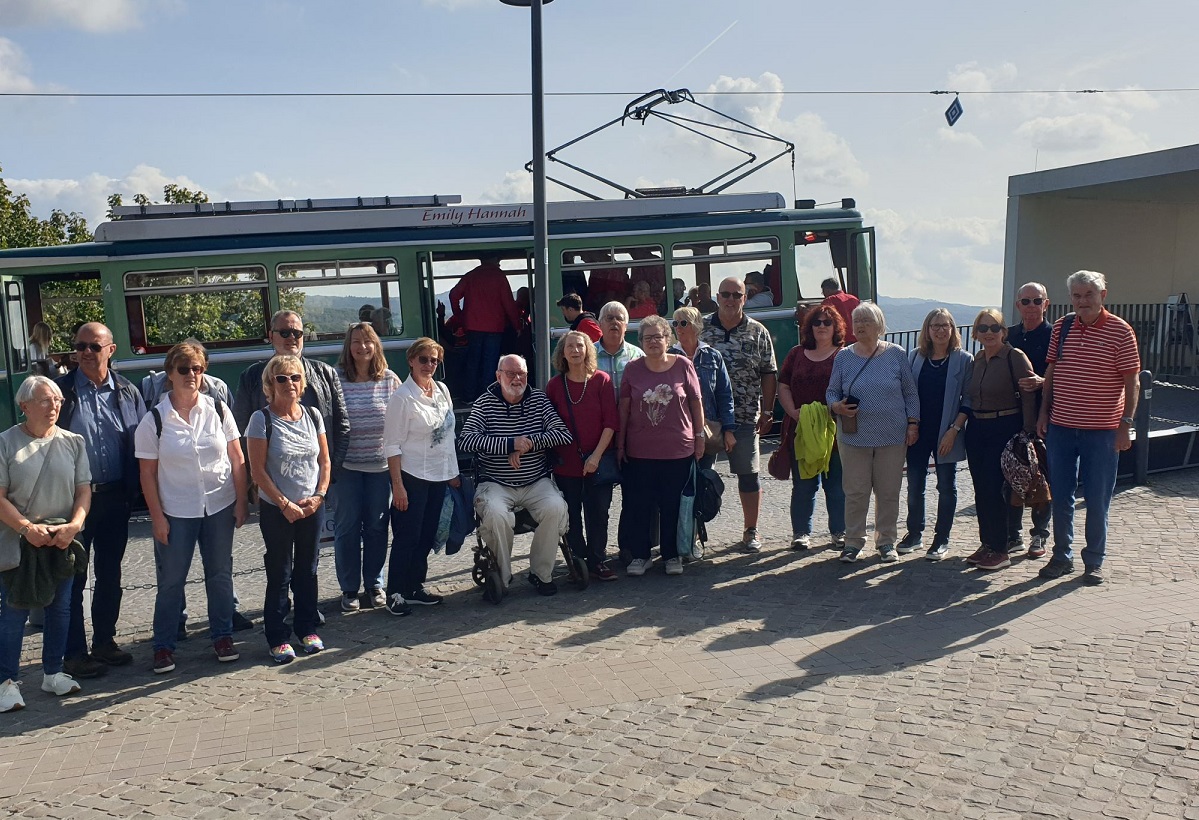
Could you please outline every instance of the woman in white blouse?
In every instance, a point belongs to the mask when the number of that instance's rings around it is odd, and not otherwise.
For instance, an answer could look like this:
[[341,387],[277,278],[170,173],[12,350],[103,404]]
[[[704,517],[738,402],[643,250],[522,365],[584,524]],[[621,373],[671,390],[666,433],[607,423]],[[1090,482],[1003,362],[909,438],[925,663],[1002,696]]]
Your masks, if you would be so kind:
[[410,375],[389,399],[384,426],[384,449],[391,480],[393,541],[387,579],[387,608],[394,615],[408,615],[412,604],[433,605],[441,603],[441,597],[426,592],[423,587],[427,572],[428,555],[433,548],[447,486],[458,486],[458,469],[455,445],[455,419],[452,400],[448,388],[433,377],[444,356],[444,348],[430,337],[416,339],[407,353]]
[[207,357],[201,344],[186,341],[171,348],[165,362],[170,388],[138,425],[135,435],[135,454],[140,460],[141,484],[152,522],[157,580],[153,625],[154,673],[162,674],[175,669],[174,651],[185,584],[197,543],[203,560],[211,637],[218,662],[231,662],[239,657],[232,640],[234,599],[232,576],[232,548],[234,529],[243,525],[247,516],[244,459],[231,409],[200,390]]

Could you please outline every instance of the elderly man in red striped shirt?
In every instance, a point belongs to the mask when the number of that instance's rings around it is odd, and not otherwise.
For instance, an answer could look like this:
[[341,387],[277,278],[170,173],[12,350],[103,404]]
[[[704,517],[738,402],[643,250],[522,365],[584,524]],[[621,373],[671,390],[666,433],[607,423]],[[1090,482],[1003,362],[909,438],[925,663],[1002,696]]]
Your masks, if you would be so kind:
[[1131,447],[1130,433],[1138,397],[1140,362],[1136,336],[1129,325],[1103,308],[1107,292],[1104,274],[1083,270],[1066,278],[1074,312],[1056,320],[1050,340],[1043,392],[1044,398],[1038,420],[1038,433],[1045,437],[1053,508],[1054,545],[1052,559],[1038,572],[1041,578],[1056,579],[1074,571],[1073,554],[1075,491],[1081,481],[1086,501],[1085,546],[1081,552],[1084,567],[1083,584],[1103,584],[1109,507],[1114,490],[1119,453]]

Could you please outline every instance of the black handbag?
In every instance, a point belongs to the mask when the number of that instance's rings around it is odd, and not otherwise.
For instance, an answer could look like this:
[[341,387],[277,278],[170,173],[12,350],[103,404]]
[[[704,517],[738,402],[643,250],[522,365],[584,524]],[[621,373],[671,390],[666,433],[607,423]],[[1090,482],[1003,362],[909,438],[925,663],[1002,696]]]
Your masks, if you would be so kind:
[[[594,484],[605,485],[621,483],[622,477],[616,453],[610,445],[601,456],[596,473],[583,477]],[[566,374],[562,373],[562,378],[568,412],[570,419],[569,426],[582,462],[585,464],[591,454],[584,454],[578,444],[578,437],[577,426],[570,397]]]

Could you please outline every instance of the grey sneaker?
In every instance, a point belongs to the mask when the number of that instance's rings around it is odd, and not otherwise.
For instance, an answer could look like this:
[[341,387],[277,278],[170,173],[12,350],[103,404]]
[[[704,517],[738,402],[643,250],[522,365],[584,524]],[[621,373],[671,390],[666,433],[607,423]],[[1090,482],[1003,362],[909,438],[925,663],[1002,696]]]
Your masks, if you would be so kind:
[[898,556],[895,546],[887,544],[880,547],[879,550],[880,560],[884,563],[893,563],[898,561]]
[[1024,551],[1024,544],[1022,536],[1008,540],[1006,550],[1008,554],[1014,554]]
[[798,534],[793,537],[791,544],[791,549],[793,550],[800,551],[809,549],[811,544],[811,537],[807,534]]
[[626,568],[626,574],[629,576],[643,576],[646,572],[651,562],[647,559],[641,559],[637,558],[632,560]]
[[343,592],[341,596],[341,607],[342,611],[349,612],[358,611],[361,605],[358,593]]
[[740,545],[741,551],[748,553],[757,553],[761,551],[761,543],[758,538],[756,528],[747,528],[744,532]]
[[1106,579],[1101,567],[1086,568],[1080,579],[1084,585],[1095,586],[1102,585]]
[[908,532],[896,547],[898,554],[905,555],[915,551],[923,546],[921,534],[915,534]]
[[853,563],[859,560],[861,551],[861,548],[856,548],[846,546],[841,552],[839,556],[839,561],[843,563]]
[[74,678],[64,672],[59,672],[52,675],[48,675],[44,674],[41,689],[44,692],[60,696],[70,695],[79,692],[81,688]]
[[1038,559],[1043,557],[1047,550],[1046,537],[1037,535],[1031,538],[1026,556],[1031,559]]
[[949,551],[949,545],[947,541],[939,541],[935,540],[933,544],[926,553],[926,559],[932,561],[939,561],[946,557]]
[[681,557],[668,559],[665,563],[665,575],[679,575],[683,574],[684,569]]
[[844,532],[831,534],[831,542],[833,547],[839,550],[843,550],[846,545],[846,537]]

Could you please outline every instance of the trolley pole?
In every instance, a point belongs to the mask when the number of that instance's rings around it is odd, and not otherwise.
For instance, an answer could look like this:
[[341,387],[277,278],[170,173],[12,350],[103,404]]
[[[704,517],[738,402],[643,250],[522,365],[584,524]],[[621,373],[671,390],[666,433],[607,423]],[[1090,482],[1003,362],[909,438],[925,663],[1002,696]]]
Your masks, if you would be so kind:
[[549,381],[552,355],[549,323],[550,313],[548,259],[548,219],[547,215],[544,127],[544,95],[542,62],[542,6],[553,0],[501,0],[504,4],[531,8],[531,86],[532,130],[534,269],[532,303],[534,318],[535,377],[537,385],[544,389]]
[[1141,485],[1148,485],[1151,414],[1151,405],[1153,390],[1153,373],[1148,370],[1142,370],[1139,375],[1140,392],[1135,419],[1136,438],[1134,445],[1134,484]]

